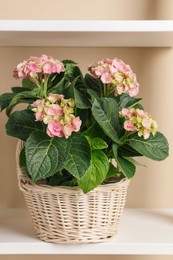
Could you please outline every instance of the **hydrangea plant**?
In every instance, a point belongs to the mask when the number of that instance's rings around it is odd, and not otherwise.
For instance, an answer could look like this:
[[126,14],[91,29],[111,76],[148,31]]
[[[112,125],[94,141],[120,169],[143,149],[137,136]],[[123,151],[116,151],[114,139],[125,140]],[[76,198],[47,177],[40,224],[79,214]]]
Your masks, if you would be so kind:
[[[13,75],[16,79],[22,78],[22,87],[12,87],[12,93],[5,93],[0,96],[0,107],[1,111],[5,109],[8,119],[6,126],[6,131],[8,135],[15,137],[24,141],[24,147],[20,154],[20,166],[25,168],[28,175],[33,182],[44,181],[47,185],[58,186],[79,186],[86,193],[101,184],[119,181],[124,178],[132,178],[136,170],[136,160],[132,157],[143,156],[159,161],[164,160],[168,155],[168,143],[163,134],[157,131],[158,125],[149,113],[145,112],[143,107],[140,103],[141,98],[135,98],[139,91],[139,85],[135,74],[129,66],[119,59],[104,59],[88,67],[89,72],[84,76],[75,62],[68,60],[60,61],[46,55],[40,57],[31,57],[18,65],[14,68]],[[25,109],[14,111],[14,107],[20,103],[26,103]]]

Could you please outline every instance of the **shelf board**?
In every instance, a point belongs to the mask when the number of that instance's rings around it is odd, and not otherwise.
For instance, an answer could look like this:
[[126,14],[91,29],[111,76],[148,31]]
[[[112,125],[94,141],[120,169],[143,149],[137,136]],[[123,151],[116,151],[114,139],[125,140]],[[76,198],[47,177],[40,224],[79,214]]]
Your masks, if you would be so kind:
[[99,47],[103,46],[112,47],[173,47],[173,20],[130,20],[112,20],[106,21],[76,20],[77,21],[60,20],[0,20],[0,46],[77,46],[93,46]]
[[29,214],[27,210],[23,209],[0,209],[0,254],[66,254],[86,254],[125,255],[173,255],[173,209],[126,209],[122,221],[118,237],[106,243],[83,244],[77,245],[67,245],[46,243],[39,240],[35,237]]

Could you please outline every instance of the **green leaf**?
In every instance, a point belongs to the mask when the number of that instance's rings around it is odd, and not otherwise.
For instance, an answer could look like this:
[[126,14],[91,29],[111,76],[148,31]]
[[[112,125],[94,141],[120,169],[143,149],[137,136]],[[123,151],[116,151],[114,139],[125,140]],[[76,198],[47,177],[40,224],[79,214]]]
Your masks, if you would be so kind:
[[21,168],[24,167],[26,167],[26,159],[25,152],[25,148],[24,146],[20,153],[19,160],[19,164]]
[[119,147],[118,150],[118,154],[123,157],[131,157],[142,156],[142,154],[138,152],[130,146],[126,144],[124,145]]
[[34,83],[35,82],[33,82],[29,79],[24,78],[22,81],[22,87],[26,89],[33,89],[37,87]]
[[101,95],[99,93],[92,89],[88,89],[87,92],[92,98],[94,100],[96,98],[100,98]]
[[65,159],[66,161],[67,151],[67,141],[65,138],[61,138],[55,137],[51,138],[45,133],[33,132],[29,137],[26,142],[26,146],[25,150],[26,156],[26,163],[28,172],[31,177],[33,182],[53,176],[54,174],[62,169]]
[[106,134],[116,143],[120,144],[120,141],[117,134],[119,127],[119,109],[116,100],[112,98],[102,98],[98,99],[95,99],[95,100],[92,107],[92,111],[93,115],[98,123]]
[[81,108],[79,109],[83,109],[90,108],[91,106],[91,105],[87,98],[86,97],[82,92],[75,88],[74,89],[74,98],[76,102],[76,107]]
[[86,74],[84,80],[86,85],[88,89],[91,89],[97,92],[100,98],[101,94],[101,91],[103,87],[103,83],[99,80],[101,79],[96,78],[92,78],[94,77],[89,74]]
[[71,81],[72,81],[77,77],[82,77],[83,79],[83,76],[80,70],[80,68],[73,63],[67,63],[65,66],[65,72],[64,76],[66,80],[67,79]]
[[109,162],[107,156],[102,151],[98,150],[94,150],[91,154],[91,164],[86,174],[82,179],[78,181],[79,187],[84,191],[82,192],[86,193],[92,190],[99,185],[104,181],[107,175],[107,173],[109,169]]
[[64,83],[62,87],[63,87],[63,92],[62,92],[65,96],[67,98],[73,98],[74,99],[75,98],[74,93],[74,88],[78,79],[79,75],[78,77],[74,78],[72,82],[69,82],[69,83],[65,88]]
[[127,159],[124,158],[119,156],[118,155],[117,150],[118,152],[118,148],[116,144],[115,143],[112,147],[116,162],[117,162],[119,168],[126,177],[130,179],[131,178],[134,176],[136,169],[135,165],[127,160]]
[[99,150],[104,149],[108,147],[107,143],[102,139],[98,137],[92,138],[91,138],[87,136],[86,137],[90,145],[92,151],[93,150]]
[[60,173],[62,172],[57,172],[57,173],[50,177],[50,179],[48,183],[49,185],[54,186],[75,186],[73,185],[74,181],[74,177],[71,175],[67,173],[66,174]]
[[10,116],[6,124],[6,133],[11,136],[16,137],[20,139],[25,141],[33,131],[43,131],[43,124],[40,122],[35,121],[35,117],[33,112],[29,110],[25,109],[27,110],[17,111],[13,112]]
[[5,93],[1,95],[0,96],[0,112],[4,110],[10,103],[12,99],[15,95],[12,93]]
[[135,174],[136,168],[134,164],[130,162],[126,159],[122,157],[118,156],[117,158],[117,162],[119,167],[123,173],[127,178],[132,178],[134,175]]
[[146,139],[146,140],[142,137],[140,137],[136,134],[129,138],[128,142],[130,146],[138,152],[147,157],[153,160],[158,160],[156,161],[164,160],[169,154],[169,147],[168,142],[164,135],[159,132],[157,132],[155,136],[152,136],[151,134],[150,138]]
[[[48,93],[62,94],[66,94],[65,93],[64,91],[69,84],[69,82],[64,80],[63,76],[62,79],[55,84],[51,83],[53,84],[50,83],[48,87]],[[61,75],[60,73],[59,75]]]
[[117,174],[119,174],[119,170],[113,165],[111,164],[113,163],[109,163],[109,170],[107,174],[106,179],[109,178],[110,178],[116,175]]
[[11,89],[14,94],[16,94],[27,91],[29,90],[27,88],[19,87],[12,87]]
[[64,164],[64,168],[68,171],[75,177],[78,179],[81,179],[86,173],[90,165],[91,153],[90,147],[88,142],[86,138],[83,136],[79,134],[75,133],[73,133],[73,135],[68,139],[69,147],[67,158]]
[[42,90],[38,88],[37,88],[35,89],[34,89],[30,91],[26,91],[16,94],[11,101],[6,111],[8,116],[9,116],[11,112],[15,105],[17,105],[19,103],[30,103],[31,99],[42,98],[41,94]]
[[118,102],[118,106],[119,104],[120,109],[125,108],[133,107],[137,104],[143,99],[139,98],[130,97],[128,94],[124,93],[120,95],[116,97],[116,98]]
[[53,90],[55,93],[59,93],[59,88],[61,84],[62,82],[63,84],[63,80],[64,72],[60,72],[62,73],[53,73],[49,76],[47,85],[47,89],[48,93],[52,93]]
[[72,60],[66,59],[61,62],[65,65],[70,64],[76,65],[77,63]]
[[102,138],[106,137],[105,136],[105,134],[102,129],[96,121],[88,128],[88,129],[84,131],[84,135],[89,136],[91,138],[98,137],[98,136]]

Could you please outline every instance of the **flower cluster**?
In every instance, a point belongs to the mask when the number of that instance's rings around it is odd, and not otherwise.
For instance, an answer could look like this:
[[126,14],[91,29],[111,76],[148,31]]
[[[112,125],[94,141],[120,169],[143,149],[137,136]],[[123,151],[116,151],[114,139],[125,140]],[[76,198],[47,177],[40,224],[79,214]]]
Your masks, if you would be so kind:
[[19,78],[38,78],[38,75],[43,73],[49,75],[53,73],[59,73],[64,71],[64,67],[63,63],[58,60],[55,59],[50,56],[45,55],[41,55],[43,56],[37,57],[32,56],[27,60],[26,60],[21,63],[20,63],[14,68],[13,73],[14,78],[18,79]]
[[94,78],[100,78],[101,80],[104,84],[109,84],[111,88],[112,87],[115,92],[115,95],[120,95],[123,93],[127,93],[132,97],[137,95],[139,91],[139,85],[136,78],[136,74],[132,71],[129,65],[127,65],[121,60],[117,58],[111,59],[106,58],[90,66],[89,67],[88,69]]
[[125,117],[124,128],[127,131],[137,131],[139,136],[143,136],[145,138],[143,139],[148,139],[150,137],[150,133],[151,134],[155,135],[157,130],[157,124],[155,120],[146,112],[142,111],[144,110],[132,108],[130,109],[123,108],[120,112],[120,115],[124,117]]
[[36,121],[43,121],[43,123],[47,125],[47,131],[46,129],[47,134],[51,137],[57,136],[58,137],[62,137],[69,138],[70,135],[71,137],[72,131],[77,132],[80,130],[81,122],[80,118],[74,116],[74,109],[75,103],[73,99],[65,99],[63,95],[55,94],[49,94],[47,100],[43,99],[44,100],[37,100],[33,103],[30,105],[33,107],[32,110],[35,114]]

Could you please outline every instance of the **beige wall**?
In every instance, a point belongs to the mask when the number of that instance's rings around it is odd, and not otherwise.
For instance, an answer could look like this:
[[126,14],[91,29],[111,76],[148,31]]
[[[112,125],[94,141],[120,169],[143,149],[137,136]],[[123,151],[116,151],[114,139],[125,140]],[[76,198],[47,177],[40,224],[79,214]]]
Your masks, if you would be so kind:
[[[173,58],[173,49],[169,48],[71,48],[11,47],[1,47],[0,50],[0,93],[8,92],[11,86],[19,85],[19,81],[12,79],[12,69],[16,64],[32,55],[40,55],[44,53],[48,54],[60,59],[68,58],[73,59],[79,63],[83,71],[86,72],[87,65],[104,57],[118,57],[130,64],[133,69],[137,74],[141,87],[140,96],[144,97],[143,103],[147,111],[151,113],[155,117],[159,124],[159,129],[167,136],[170,143],[170,157],[165,161],[160,163],[151,161],[147,159],[141,159],[147,166],[147,168],[138,168],[136,175],[132,181],[128,192],[127,203],[127,207],[173,207],[173,191],[172,187],[173,179],[171,159],[173,155],[173,118],[171,113],[173,109],[173,104],[172,100],[173,94],[172,78]],[[4,1],[0,0],[0,19],[89,19],[97,20],[132,19],[173,19],[173,0],[89,0],[85,1],[79,0],[51,0],[47,1],[35,0],[26,1],[22,0],[12,1]],[[15,166],[15,159],[14,155],[15,151],[16,140],[5,135],[4,125],[7,119],[4,113],[0,115],[0,156],[1,170],[0,193],[0,208],[9,207],[21,207],[25,206],[22,195],[18,190],[17,185]],[[31,259],[47,259],[47,257],[53,260],[56,258],[63,259],[79,260],[81,256],[35,256],[24,256],[24,260]],[[129,260],[132,259],[137,260],[149,259],[152,257],[146,256],[109,256],[109,259]],[[173,259],[168,256],[154,256],[154,260],[161,259]],[[6,260],[14,259],[14,256],[0,256],[0,260]],[[106,259],[107,256],[93,256],[92,259]],[[16,256],[16,259],[23,259],[23,256]],[[89,256],[82,256],[84,260]]]
[[172,10],[173,6],[173,0],[105,0],[86,0],[88,1],[80,0],[51,0],[47,1],[39,0],[35,1],[35,0],[26,1],[26,0],[9,1],[0,0],[0,19],[29,19],[66,20],[74,20],[78,19],[87,20],[135,20],[139,19],[143,20],[148,19],[150,20],[155,19],[173,19],[173,14]]
[[7,1],[2,1],[0,19],[49,19],[54,20],[60,19],[64,20],[77,19],[87,20],[90,19],[97,20],[102,19],[100,20],[129,19],[152,19],[153,11],[153,0],[89,0],[86,1],[82,0],[50,0],[49,2],[40,0],[34,1],[36,0],[25,1],[27,0]]

